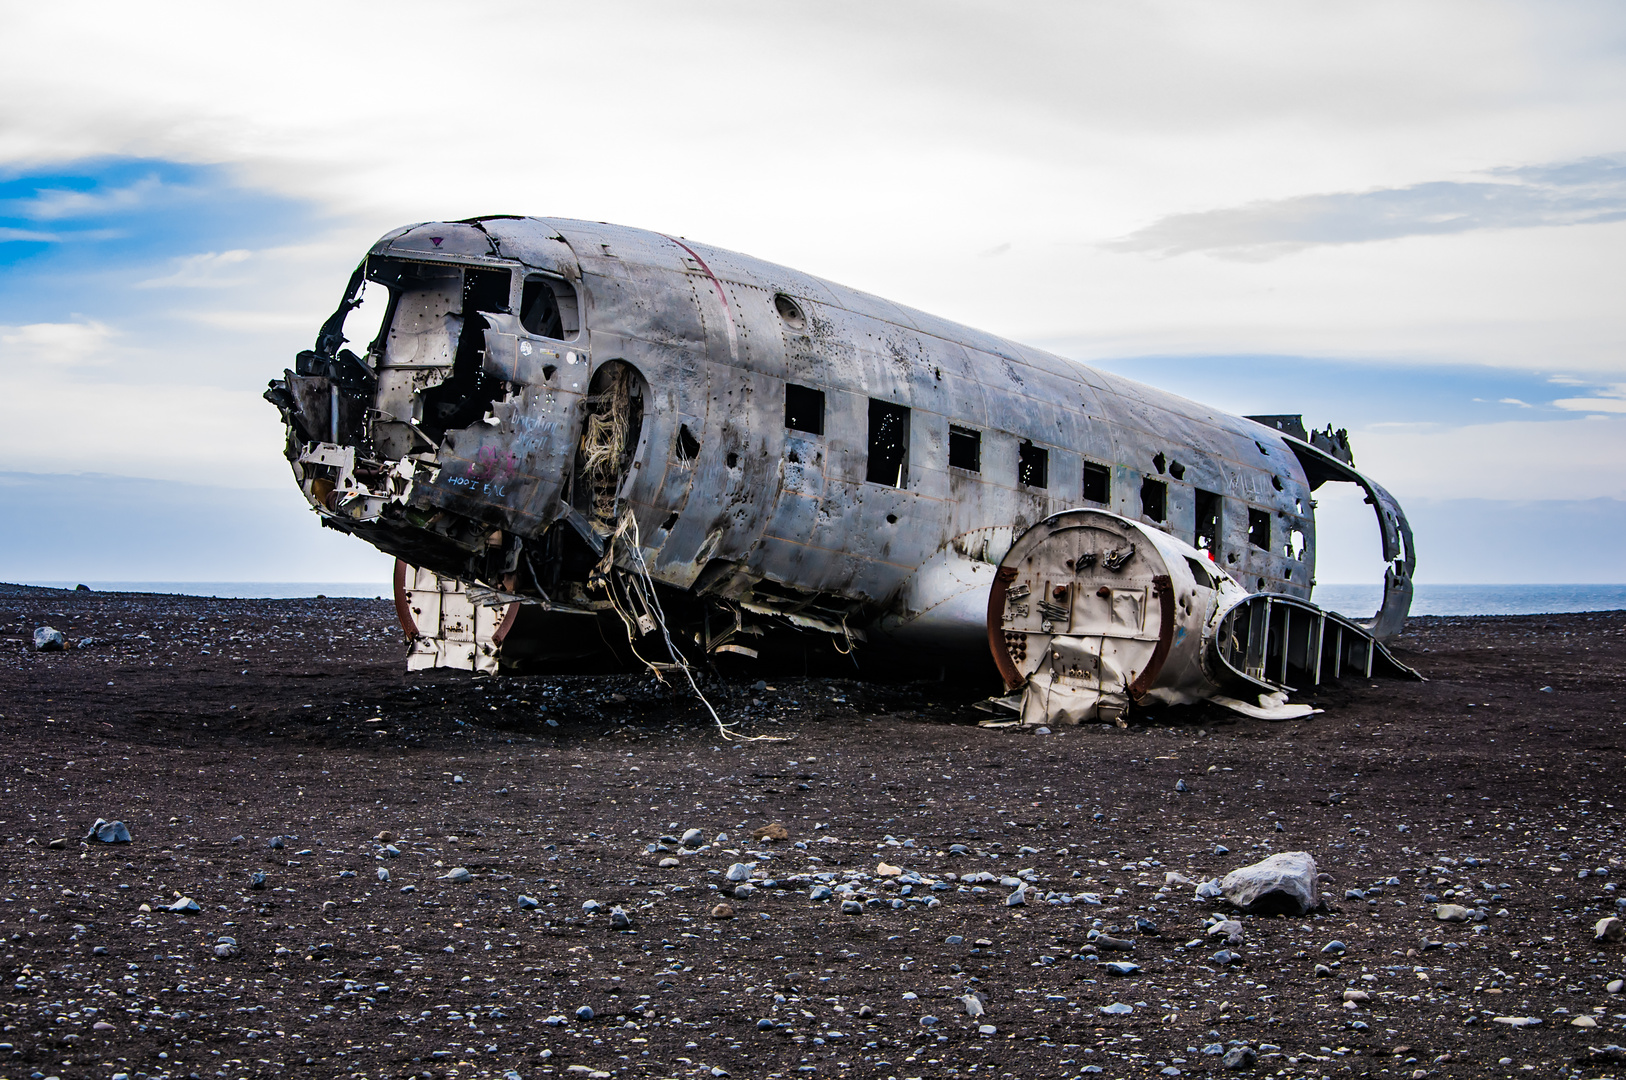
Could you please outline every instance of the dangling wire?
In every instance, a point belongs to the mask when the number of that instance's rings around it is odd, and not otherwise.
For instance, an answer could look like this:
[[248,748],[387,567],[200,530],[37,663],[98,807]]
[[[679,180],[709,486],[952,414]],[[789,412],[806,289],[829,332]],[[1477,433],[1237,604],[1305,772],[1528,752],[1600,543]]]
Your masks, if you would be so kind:
[[[707,710],[724,741],[788,741],[790,737],[766,735],[748,736],[737,734],[726,724],[700,689],[689,663],[674,643],[652,578],[642,555],[638,529],[633,512],[629,508],[623,515],[607,544],[604,558],[595,570],[595,575],[602,575],[614,609],[628,627],[629,645],[642,630],[635,617],[624,610],[616,595],[613,558],[616,542],[624,536],[630,536],[630,550],[636,576],[632,580],[642,604],[660,631],[674,666],[682,671],[691,689]],[[663,684],[665,680],[657,665],[642,657],[634,647],[633,652]]]

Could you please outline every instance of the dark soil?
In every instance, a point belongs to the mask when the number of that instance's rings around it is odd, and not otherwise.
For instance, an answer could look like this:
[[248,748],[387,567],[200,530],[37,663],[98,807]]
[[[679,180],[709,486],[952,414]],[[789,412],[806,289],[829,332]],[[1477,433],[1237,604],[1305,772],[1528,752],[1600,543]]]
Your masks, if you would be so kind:
[[[1415,619],[1395,651],[1430,681],[1344,684],[1311,720],[1270,725],[1208,710],[1164,711],[1124,731],[1093,726],[1042,734],[977,728],[973,692],[940,684],[868,684],[853,680],[705,681],[706,694],[740,732],[787,741],[724,742],[697,702],[636,676],[478,680],[446,673],[407,675],[390,604],[356,600],[240,601],[0,587],[0,731],[3,735],[0,1077],[447,1076],[1025,1077],[1227,1075],[1213,1044],[1254,1047],[1252,1074],[1288,1076],[1624,1076],[1601,1048],[1626,1041],[1626,996],[1605,991],[1626,973],[1626,944],[1595,945],[1592,925],[1625,900],[1626,614]],[[1204,920],[1225,910],[1164,876],[1211,877],[1285,849],[1312,852],[1323,874],[1324,909],[1305,917],[1245,917],[1239,963],[1221,967]],[[809,898],[810,875],[852,873],[862,914]],[[1100,968],[1090,930],[1135,940],[1129,977]],[[81,842],[96,817],[125,821],[133,844]],[[1026,906],[1006,906],[1010,888],[961,877],[1036,875]],[[1487,912],[1484,923],[1439,923],[1431,897]],[[27,641],[45,623],[69,634],[67,652],[35,654]],[[732,863],[756,863],[755,895],[726,897]],[[876,873],[882,861],[924,878],[908,890]],[[704,829],[705,849],[679,853],[668,839]],[[782,822],[789,839],[756,842],[751,830]],[[985,994],[987,1014],[973,1020],[960,998]],[[632,930],[612,928],[613,905],[632,915]],[[1366,990],[1371,1000],[1345,1009],[1344,990]],[[215,956],[222,935],[236,939],[237,955]],[[185,896],[197,913],[164,910]]]

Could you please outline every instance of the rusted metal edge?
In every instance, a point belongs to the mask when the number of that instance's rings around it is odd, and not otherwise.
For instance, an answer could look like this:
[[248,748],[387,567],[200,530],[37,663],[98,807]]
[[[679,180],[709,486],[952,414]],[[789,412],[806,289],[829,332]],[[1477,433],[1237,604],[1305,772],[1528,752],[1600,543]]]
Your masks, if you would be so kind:
[[1175,599],[1171,579],[1168,575],[1156,575],[1152,580],[1159,597],[1161,622],[1157,643],[1146,667],[1127,689],[1133,701],[1139,702],[1154,684],[1171,651],[1175,619]]
[[989,645],[997,668],[1007,691],[1016,691],[1025,681],[1016,668],[1010,657],[1003,635],[1003,615],[1009,583],[1014,580],[1018,570],[1014,567],[999,567],[989,593],[987,624]]
[[409,567],[403,560],[396,558],[394,566],[393,585],[395,608],[398,620],[409,642],[414,641],[420,636],[412,613],[406,583],[407,574]]

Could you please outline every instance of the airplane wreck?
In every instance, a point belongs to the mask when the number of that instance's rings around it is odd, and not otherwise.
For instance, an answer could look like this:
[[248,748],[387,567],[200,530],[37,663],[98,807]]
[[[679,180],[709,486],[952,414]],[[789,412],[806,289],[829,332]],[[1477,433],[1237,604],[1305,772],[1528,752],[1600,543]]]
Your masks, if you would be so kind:
[[[396,600],[413,668],[444,666],[479,671],[673,669],[707,663],[801,666],[826,661],[981,670],[1002,681],[1024,723],[1118,720],[1135,707],[1209,700],[1255,716],[1303,715],[1287,694],[1347,675],[1412,675],[1383,646],[1405,623],[1416,556],[1403,510],[1384,489],[1357,471],[1343,432],[1307,432],[1298,417],[1233,415],[806,274],[677,237],[594,222],[496,216],[403,227],[373,245],[314,343],[264,395],[282,411],[294,478],[323,522],[397,557]],[[1387,567],[1381,610],[1356,622],[1312,604],[1316,540],[1313,492],[1332,482],[1356,484],[1376,513]]]

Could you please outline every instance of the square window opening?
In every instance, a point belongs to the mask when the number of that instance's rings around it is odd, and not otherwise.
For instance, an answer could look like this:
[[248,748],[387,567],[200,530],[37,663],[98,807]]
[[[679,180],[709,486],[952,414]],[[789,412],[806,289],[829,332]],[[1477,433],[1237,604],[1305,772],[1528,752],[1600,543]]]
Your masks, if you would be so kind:
[[563,280],[537,275],[527,276],[523,284],[520,317],[522,327],[530,333],[545,337],[562,340],[573,340],[579,333],[579,311],[577,297],[574,287]]
[[1018,481],[1021,486],[1042,489],[1048,487],[1048,450],[1034,445],[1030,440],[1023,440],[1019,446]]
[[1167,513],[1167,483],[1148,476],[1143,481],[1140,495],[1141,499],[1142,515],[1149,519],[1160,523],[1166,521]]
[[822,390],[786,383],[785,394],[785,428],[818,435],[824,434],[825,394]]
[[1083,466],[1083,500],[1103,504],[1110,504],[1111,471],[1108,466],[1086,461]]
[[1196,518],[1194,534],[1194,546],[1201,550],[1218,553],[1220,544],[1223,503],[1220,494],[1196,488],[1195,495]]
[[1254,508],[1250,508],[1248,512],[1248,535],[1249,541],[1252,546],[1261,550],[1270,550],[1271,518],[1269,511]]
[[974,429],[951,425],[949,431],[948,462],[951,467],[973,472],[980,472],[980,452],[981,432]]
[[906,486],[908,462],[908,445],[910,408],[870,398],[869,407],[869,436],[866,481],[898,488]]

